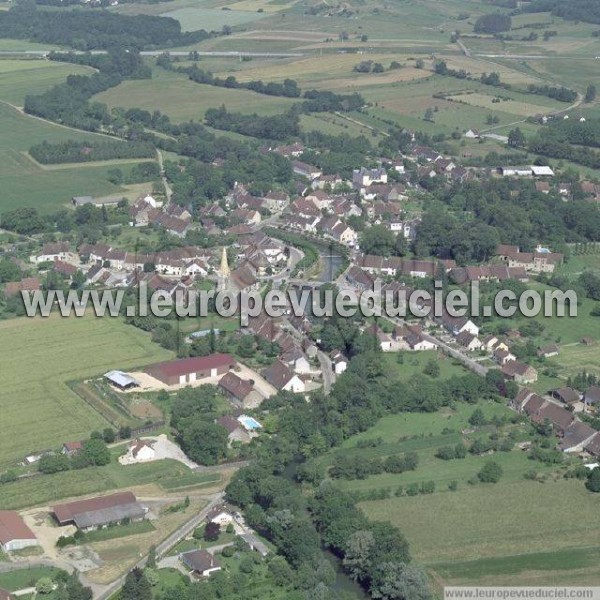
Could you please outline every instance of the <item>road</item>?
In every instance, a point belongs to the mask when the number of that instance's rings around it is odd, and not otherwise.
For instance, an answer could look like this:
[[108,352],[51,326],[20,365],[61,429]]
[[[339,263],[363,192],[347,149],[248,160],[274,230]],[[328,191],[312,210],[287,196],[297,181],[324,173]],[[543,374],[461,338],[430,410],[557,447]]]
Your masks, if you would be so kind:
[[[161,557],[173,548],[177,544],[193,532],[205,519],[208,513],[217,505],[223,501],[224,493],[221,492],[214,495],[210,503],[203,509],[157,546],[156,551],[157,558]],[[117,580],[101,589],[99,586],[92,586],[94,591],[94,600],[108,600],[115,592],[121,588],[124,583],[126,575],[124,575]],[[147,557],[143,557],[134,567],[144,567]],[[91,585],[85,582],[85,578],[81,576],[82,582],[86,585]]]
[[331,359],[323,352],[319,350],[317,354],[320,364],[323,377],[323,390],[326,395],[329,394],[336,379],[336,376],[333,367]]
[[169,184],[165,174],[164,168],[163,157],[161,152],[157,147],[156,151],[157,155],[157,159],[160,169],[160,173],[168,205],[171,201],[172,197],[172,189]]
[[[246,57],[253,58],[283,58],[304,57],[305,53],[275,52],[254,52],[232,51],[194,51],[199,57],[221,57],[242,58]],[[18,51],[4,50],[0,52],[0,56],[27,56],[45,58],[53,51],[49,50],[30,50]],[[157,57],[162,55],[166,52],[172,56],[180,56],[187,57],[191,53],[188,51],[181,51],[156,50],[152,51],[141,51],[139,55],[152,57],[153,56]],[[92,50],[89,54],[96,55],[101,55],[109,53],[104,50]],[[86,52],[81,51],[63,50],[72,54],[86,54]]]

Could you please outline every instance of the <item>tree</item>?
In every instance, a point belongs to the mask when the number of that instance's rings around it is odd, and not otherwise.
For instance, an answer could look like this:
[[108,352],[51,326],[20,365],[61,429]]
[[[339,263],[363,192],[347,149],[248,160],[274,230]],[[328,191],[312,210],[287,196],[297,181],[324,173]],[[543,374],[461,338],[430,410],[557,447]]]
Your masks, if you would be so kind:
[[116,437],[115,431],[112,428],[108,427],[103,430],[102,435],[103,439],[105,443],[109,444],[114,442]]
[[155,569],[156,567],[156,546],[152,545],[149,550],[149,551],[146,564],[147,568],[151,569]]
[[481,408],[476,408],[473,412],[469,418],[469,423],[473,426],[484,426],[487,422],[485,416]]
[[503,471],[502,467],[498,463],[494,461],[488,461],[484,466],[477,475],[480,481],[486,483],[497,483],[500,479],[502,477]]
[[54,589],[55,585],[50,577],[41,577],[37,582],[35,587],[38,594],[47,594],[51,593]]
[[428,107],[425,112],[424,120],[426,121],[433,122],[434,120],[433,116],[434,114],[433,109],[430,107]]
[[520,129],[521,128],[517,128],[510,131],[508,137],[508,145],[512,147],[525,147],[526,143],[526,139],[523,133]]
[[344,568],[348,571],[351,577],[356,581],[362,580],[368,574],[371,564],[371,552],[375,543],[375,539],[371,531],[357,531],[348,538],[343,563]]
[[187,455],[193,460],[199,463],[207,465],[215,464],[226,456],[228,441],[228,433],[226,429],[220,425],[213,423],[208,423],[203,421],[199,418],[194,418],[190,420],[186,419],[182,429],[181,438],[183,448]]
[[383,225],[375,225],[364,230],[360,237],[360,249],[366,254],[374,254],[380,256],[390,256],[393,252],[395,246],[396,240],[394,233],[387,227]]
[[588,103],[594,102],[595,98],[596,100],[597,92],[596,85],[590,84],[587,88],[585,96],[585,102]]
[[152,595],[151,586],[142,569],[136,568],[127,574],[121,593],[121,600],[152,600]]
[[434,378],[439,377],[440,373],[440,367],[438,361],[435,359],[430,359],[425,366],[423,370],[424,374],[428,375]]
[[213,542],[218,540],[220,535],[220,527],[218,523],[212,522],[207,522],[204,528],[203,535],[204,540],[209,542]]
[[85,441],[83,445],[82,455],[86,458],[89,464],[99,466],[110,464],[111,457],[110,452],[102,438],[96,438]]
[[422,568],[416,565],[408,565],[403,562],[391,561],[380,564],[376,567],[374,575],[371,582],[370,591],[371,597],[383,600],[429,600],[431,596],[427,581],[427,577]]
[[589,491],[597,493],[600,493],[600,467],[595,467],[590,473],[586,482],[586,486]]
[[477,33],[486,33],[491,34],[498,33],[510,30],[511,28],[512,21],[510,16],[502,14],[490,14],[486,15],[483,15],[477,19],[474,25],[474,31]]

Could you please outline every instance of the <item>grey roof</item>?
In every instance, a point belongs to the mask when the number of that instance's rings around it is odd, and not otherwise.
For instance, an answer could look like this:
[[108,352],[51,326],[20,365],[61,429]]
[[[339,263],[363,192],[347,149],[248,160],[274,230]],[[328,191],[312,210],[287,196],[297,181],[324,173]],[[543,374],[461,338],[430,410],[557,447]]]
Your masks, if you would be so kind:
[[98,527],[120,522],[124,519],[138,519],[143,518],[145,514],[145,510],[138,502],[123,505],[91,511],[80,513],[75,515],[73,520],[78,528],[83,529],[90,527]]
[[105,374],[104,377],[113,383],[120,387],[125,387],[131,385],[140,386],[140,382],[131,376],[121,371],[114,370]]

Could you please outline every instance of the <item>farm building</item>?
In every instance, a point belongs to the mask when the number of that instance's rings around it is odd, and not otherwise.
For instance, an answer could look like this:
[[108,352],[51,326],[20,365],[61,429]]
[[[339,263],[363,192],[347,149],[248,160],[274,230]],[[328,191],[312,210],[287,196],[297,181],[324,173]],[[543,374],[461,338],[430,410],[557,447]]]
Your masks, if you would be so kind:
[[140,382],[134,378],[127,374],[121,371],[114,370],[105,374],[104,377],[106,379],[113,385],[123,390],[141,386],[140,385]]
[[123,492],[105,496],[92,498],[54,506],[51,511],[60,526],[74,523],[79,530],[88,531],[119,523],[126,519],[133,521],[142,521],[146,516],[146,509],[139,503],[132,492]]
[[205,550],[196,550],[180,554],[180,558],[185,565],[194,573],[205,577],[209,576],[214,572],[221,570],[221,567],[219,563],[212,554]]
[[0,600],[13,600],[13,596],[7,591],[1,588],[0,589]]
[[228,354],[214,354],[203,357],[194,357],[175,360],[156,364],[146,368],[146,373],[159,380],[167,385],[174,385],[192,383],[199,380],[224,374],[236,365],[236,361]]
[[0,549],[7,552],[23,549],[32,546],[38,546],[38,541],[34,534],[16,511],[0,511]]

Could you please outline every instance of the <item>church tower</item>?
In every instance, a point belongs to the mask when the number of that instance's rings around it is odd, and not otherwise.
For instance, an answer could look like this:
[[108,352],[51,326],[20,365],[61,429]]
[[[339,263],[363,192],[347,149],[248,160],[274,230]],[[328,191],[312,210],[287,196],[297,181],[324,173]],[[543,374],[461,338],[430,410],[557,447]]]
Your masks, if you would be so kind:
[[227,251],[226,247],[223,247],[221,261],[220,266],[217,272],[218,282],[218,291],[225,291],[228,286],[230,274],[231,273],[230,268],[228,264]]

